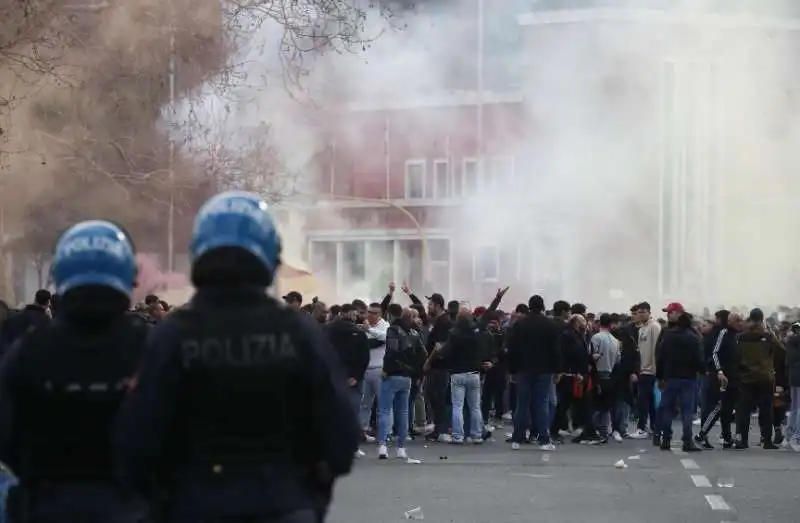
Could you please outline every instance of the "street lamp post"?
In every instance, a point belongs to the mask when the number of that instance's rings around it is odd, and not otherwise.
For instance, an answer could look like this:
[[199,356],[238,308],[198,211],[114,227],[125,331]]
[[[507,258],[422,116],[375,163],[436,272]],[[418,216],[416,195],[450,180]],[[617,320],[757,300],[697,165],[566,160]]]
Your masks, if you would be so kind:
[[167,265],[169,271],[175,271],[174,254],[175,200],[174,180],[175,178],[175,128],[176,118],[175,95],[175,39],[174,16],[172,9],[172,5],[170,3],[169,40],[169,54],[168,77],[169,101],[170,125],[169,137],[168,168],[169,199],[168,210],[167,239],[167,253],[168,261]]

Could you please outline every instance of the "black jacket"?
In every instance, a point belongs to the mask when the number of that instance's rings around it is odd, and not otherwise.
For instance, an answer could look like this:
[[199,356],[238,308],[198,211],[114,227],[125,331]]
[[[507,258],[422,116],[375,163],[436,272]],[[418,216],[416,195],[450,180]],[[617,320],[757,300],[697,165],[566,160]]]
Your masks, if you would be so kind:
[[721,370],[729,380],[737,380],[739,372],[739,359],[737,341],[738,332],[730,328],[715,327],[704,340],[704,355],[706,360],[707,368],[709,373],[715,375]]
[[524,372],[536,375],[541,374],[555,374],[561,372],[562,366],[562,358],[559,344],[560,330],[556,322],[538,313],[532,313],[515,322],[510,330],[507,342],[508,352],[509,372],[513,373]]
[[493,364],[493,368],[506,370],[507,365],[507,361],[505,345],[505,340],[506,336],[504,330],[500,329],[501,330],[487,330],[485,334],[487,346],[487,353],[484,361],[488,361]]
[[366,333],[347,318],[340,317],[335,319],[325,326],[326,333],[343,366],[348,377],[362,380],[368,366],[370,358],[370,347]]
[[[448,338],[453,325],[452,321],[446,313],[444,313],[434,319],[431,325],[425,341],[428,354],[431,355],[435,348],[436,344],[440,343],[444,344]],[[431,369],[436,370],[445,370],[444,361],[439,357],[434,357],[431,361]]]
[[488,361],[490,357],[488,338],[478,327],[475,323],[467,319],[457,319],[448,339],[441,353],[444,364],[451,373],[456,374],[481,371],[483,367],[483,361]]
[[404,376],[418,379],[422,374],[422,368],[427,358],[427,354],[420,333],[409,324],[401,319],[397,319],[388,327],[386,338],[386,350],[383,362],[383,372],[388,376]]
[[3,327],[3,347],[10,347],[12,343],[25,334],[33,330],[50,324],[51,320],[47,314],[45,308],[38,305],[29,304],[24,309],[8,318]]
[[632,323],[630,323],[618,329],[613,334],[621,342],[621,354],[620,361],[615,369],[615,373],[621,378],[629,379],[631,374],[637,374],[640,370],[640,354],[638,350],[638,326]]
[[689,328],[675,327],[669,329],[664,333],[656,357],[657,380],[684,379],[696,379],[699,373],[705,373],[705,366],[703,361],[701,340],[695,331]]
[[560,336],[560,346],[562,358],[562,371],[567,374],[579,374],[586,377],[590,373],[591,358],[589,350],[584,336],[573,329],[569,328],[564,328]]

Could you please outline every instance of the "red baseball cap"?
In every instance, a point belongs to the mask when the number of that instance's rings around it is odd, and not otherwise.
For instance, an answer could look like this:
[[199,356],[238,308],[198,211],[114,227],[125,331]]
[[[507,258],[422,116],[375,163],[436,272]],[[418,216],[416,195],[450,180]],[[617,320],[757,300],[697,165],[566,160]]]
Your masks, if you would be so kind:
[[680,313],[685,312],[685,310],[682,304],[677,302],[672,302],[667,305],[662,311],[667,313],[682,312]]
[[482,316],[486,311],[486,307],[482,306],[479,306],[475,308],[473,312],[473,316],[478,317]]

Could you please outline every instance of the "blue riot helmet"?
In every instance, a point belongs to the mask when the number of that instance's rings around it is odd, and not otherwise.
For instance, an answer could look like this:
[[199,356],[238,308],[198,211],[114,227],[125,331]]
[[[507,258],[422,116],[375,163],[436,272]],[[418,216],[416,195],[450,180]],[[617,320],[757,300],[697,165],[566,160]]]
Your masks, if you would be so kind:
[[133,246],[127,234],[115,224],[105,221],[85,221],[72,226],[63,233],[57,242],[51,269],[52,278],[56,288],[56,293],[63,296],[73,289],[92,286],[109,288],[119,292],[129,299],[136,284],[137,268]]
[[202,270],[198,270],[198,264],[215,256],[218,258],[214,271],[218,274],[225,272],[230,276],[227,280],[241,280],[270,284],[275,273],[280,264],[281,243],[276,227],[266,203],[255,193],[232,191],[219,194],[206,201],[195,218],[190,250],[190,254],[193,267],[193,282],[197,285],[197,276],[201,273],[208,273],[212,264],[208,262]]

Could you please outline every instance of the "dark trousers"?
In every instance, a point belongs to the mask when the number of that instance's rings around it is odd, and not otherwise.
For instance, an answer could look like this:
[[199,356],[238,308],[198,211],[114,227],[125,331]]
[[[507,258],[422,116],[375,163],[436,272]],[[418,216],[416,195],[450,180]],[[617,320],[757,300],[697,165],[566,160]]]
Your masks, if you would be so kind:
[[575,378],[571,376],[563,376],[556,386],[557,396],[557,402],[555,418],[551,428],[551,433],[555,436],[562,430],[566,431],[570,430],[570,420],[573,429],[582,428],[586,425],[587,414],[585,410],[586,403],[584,400],[585,395],[579,398],[575,398]]
[[736,425],[737,433],[743,442],[747,442],[750,428],[750,416],[756,407],[759,412],[758,416],[761,435],[765,440],[771,440],[773,424],[772,416],[773,410],[773,383],[741,383],[739,399],[736,406]]
[[444,370],[431,370],[427,377],[426,391],[429,396],[429,399],[432,410],[432,417],[435,427],[434,431],[439,434],[445,434],[449,432],[450,424],[451,410],[449,406],[450,381],[448,372]]
[[517,387],[515,382],[509,381],[507,388],[508,390],[508,406],[509,410],[512,414],[516,411],[517,395]]
[[607,437],[611,420],[611,413],[613,408],[615,397],[615,390],[614,383],[610,377],[602,377],[597,379],[595,392],[594,413],[594,426],[597,433],[602,437]]
[[416,399],[420,392],[420,381],[417,379],[412,379],[412,383],[409,396],[408,420],[409,434],[413,433],[414,428],[415,424],[415,414],[414,407]]
[[739,386],[735,383],[729,382],[725,391],[721,391],[719,382],[715,375],[708,378],[708,383],[704,400],[703,413],[700,434],[701,437],[706,437],[718,419],[720,422],[722,438],[726,441],[732,440],[731,426],[734,420],[734,409],[739,396]]
[[656,380],[655,376],[651,375],[640,375],[638,382],[637,412],[638,416],[638,429],[643,430],[647,430],[647,422],[649,417],[650,422],[649,426],[652,433],[657,432],[657,417],[653,390]]
[[683,433],[682,438],[684,442],[691,441],[692,435],[692,425],[694,417],[695,398],[697,390],[697,379],[670,379],[666,381],[666,386],[662,392],[660,410],[662,417],[660,424],[662,437],[669,439],[672,437],[672,421],[676,407],[680,406]]
[[482,390],[481,401],[481,409],[484,422],[488,424],[490,413],[493,407],[495,414],[495,419],[500,419],[505,412],[504,407],[504,397],[506,385],[506,374],[505,369],[498,367],[494,367],[485,374]]
[[702,398],[702,402],[700,407],[701,411],[701,419],[704,425],[710,414],[719,404],[722,398],[722,393],[720,390],[720,384],[716,375],[706,376],[704,383],[704,389]]

